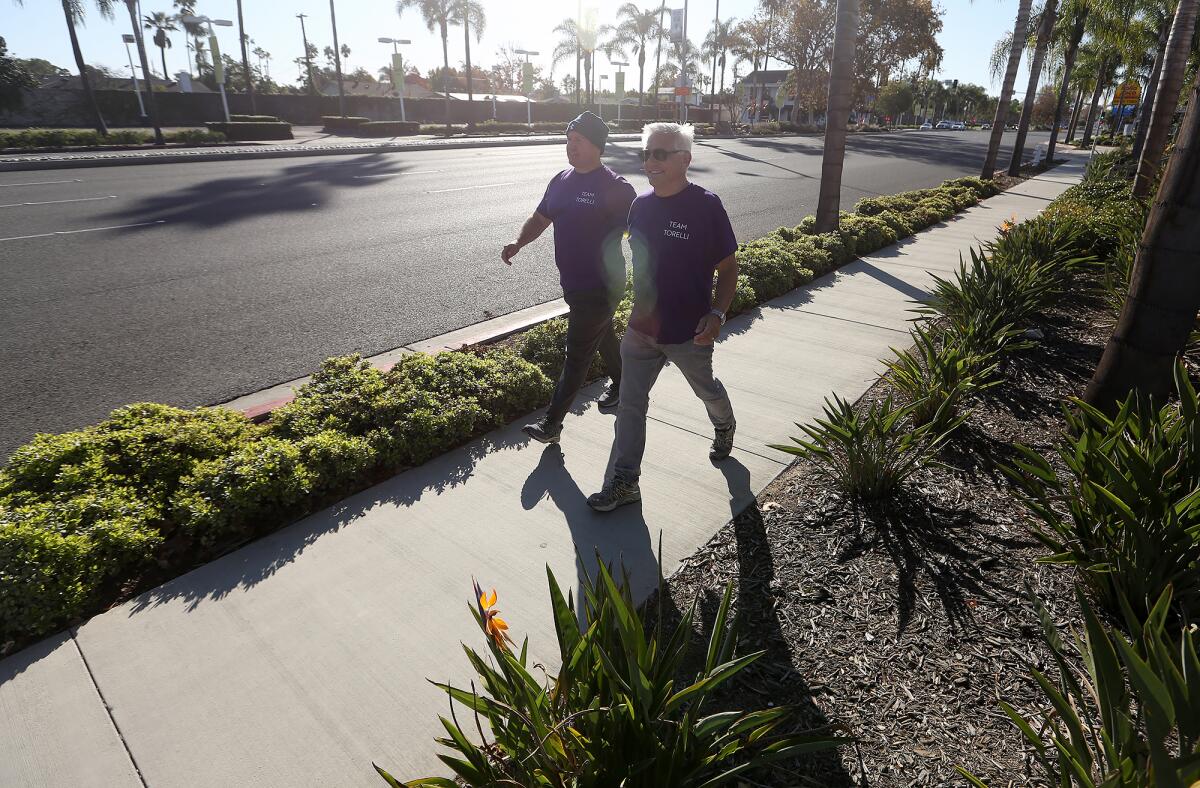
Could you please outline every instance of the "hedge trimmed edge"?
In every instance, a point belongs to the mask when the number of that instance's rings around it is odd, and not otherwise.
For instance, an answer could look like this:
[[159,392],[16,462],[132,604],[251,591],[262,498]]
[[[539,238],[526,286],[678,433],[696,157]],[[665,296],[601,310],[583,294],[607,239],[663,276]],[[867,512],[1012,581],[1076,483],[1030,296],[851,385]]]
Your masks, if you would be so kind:
[[[563,360],[566,321],[559,317],[524,332],[513,349],[489,347],[407,356],[385,373],[356,356],[328,359],[291,402],[258,426],[239,413],[218,407],[186,410],[150,403],[128,405],[93,427],[61,434],[40,434],[16,451],[0,472],[0,653],[5,653],[173,577],[398,472],[417,465],[546,404]],[[838,232],[814,235],[811,218],[739,245],[740,272],[733,311],[743,311],[802,285],[842,264],[942,220],[998,191],[992,182],[963,177],[938,187],[859,201],[854,213],[843,214]],[[623,334],[632,303],[628,291],[615,319]],[[604,372],[598,358],[592,373]]]

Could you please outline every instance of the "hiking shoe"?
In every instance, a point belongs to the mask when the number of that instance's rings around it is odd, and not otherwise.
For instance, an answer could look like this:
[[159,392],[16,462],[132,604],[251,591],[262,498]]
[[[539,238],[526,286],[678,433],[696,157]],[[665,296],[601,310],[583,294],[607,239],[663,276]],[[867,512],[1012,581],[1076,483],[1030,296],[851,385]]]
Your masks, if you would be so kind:
[[588,505],[593,509],[600,512],[609,512],[620,506],[640,501],[640,490],[637,481],[614,476],[612,480],[607,483],[601,491],[590,496],[587,500]]
[[617,411],[619,404],[619,384],[610,383],[606,391],[598,401],[597,405],[599,410],[607,413]]
[[536,422],[525,425],[522,429],[526,435],[535,440],[545,444],[556,444],[560,442],[562,428],[562,424],[549,424],[545,418]]
[[730,455],[733,448],[736,422],[726,429],[716,429],[714,439],[711,446],[709,456],[711,460],[716,461],[722,460],[726,458]]

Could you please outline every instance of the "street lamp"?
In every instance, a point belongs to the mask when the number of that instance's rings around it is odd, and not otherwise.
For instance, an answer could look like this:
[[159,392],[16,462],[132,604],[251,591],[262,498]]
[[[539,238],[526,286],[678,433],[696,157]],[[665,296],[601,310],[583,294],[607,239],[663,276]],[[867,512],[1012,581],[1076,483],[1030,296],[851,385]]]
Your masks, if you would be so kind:
[[186,24],[208,24],[210,52],[213,60],[214,78],[218,86],[222,102],[226,122],[230,122],[230,115],[224,85],[224,70],[217,39],[213,30],[213,25],[225,27],[234,25],[231,20],[211,19],[206,16],[183,15],[179,17],[180,21]]
[[603,114],[602,104],[603,82],[610,77],[606,73],[599,76],[601,96],[597,96],[597,107],[601,120],[603,120],[602,114]]
[[129,45],[135,43],[137,38],[132,34],[122,34],[122,39],[126,46],[127,54],[129,61],[134,92],[137,98],[142,123],[146,122],[146,112],[145,108],[136,76],[136,72]]
[[406,120],[404,100],[406,85],[404,70],[403,58],[398,49],[398,45],[409,45],[412,41],[405,39],[397,39],[386,37],[379,37],[377,42],[393,45],[392,79],[393,89],[397,90],[397,73],[400,80],[398,92],[400,100],[401,122]]
[[618,73],[615,81],[614,89],[617,99],[617,122],[620,123],[621,119],[621,105],[624,94],[624,74],[621,70],[622,67],[627,67],[630,63],[622,61],[609,61],[611,65],[618,67]]
[[532,79],[532,67],[529,58],[541,54],[537,51],[532,51],[520,49],[514,49],[514,54],[526,56],[525,66],[522,77],[523,83],[522,87],[527,99],[527,123],[532,131],[531,107]]

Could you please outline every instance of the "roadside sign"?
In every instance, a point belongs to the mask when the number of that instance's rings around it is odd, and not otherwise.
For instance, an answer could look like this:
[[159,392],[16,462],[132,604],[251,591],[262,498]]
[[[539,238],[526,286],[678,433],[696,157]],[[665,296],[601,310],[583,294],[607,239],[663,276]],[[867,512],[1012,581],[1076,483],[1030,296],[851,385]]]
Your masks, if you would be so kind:
[[620,72],[615,75],[615,92],[618,99],[624,97],[625,91],[624,82],[625,76],[624,72]]
[[1140,102],[1141,96],[1141,85],[1136,81],[1130,80],[1123,83],[1116,89],[1113,100],[1113,104],[1119,106],[1132,105],[1136,105]]
[[674,95],[679,96],[687,96],[691,94],[691,88],[688,86],[678,86],[674,88]]
[[522,81],[522,92],[526,95],[533,93],[533,68],[531,62],[526,62],[523,64]]

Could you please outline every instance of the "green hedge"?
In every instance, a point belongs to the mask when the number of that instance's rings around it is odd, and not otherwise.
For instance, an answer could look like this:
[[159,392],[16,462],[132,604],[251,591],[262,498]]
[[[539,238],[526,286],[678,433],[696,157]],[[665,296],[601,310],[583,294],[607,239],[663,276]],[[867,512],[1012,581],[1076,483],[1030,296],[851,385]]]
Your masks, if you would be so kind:
[[[144,145],[155,143],[152,131],[126,130],[113,131],[106,135],[101,135],[91,129],[27,129],[18,131],[0,131],[0,148],[38,148],[93,147],[115,145]],[[226,138],[223,133],[194,129],[187,129],[165,134],[165,141],[169,143],[200,144],[224,142]]]
[[[531,125],[526,123],[485,120],[476,124],[474,134],[519,134],[531,132],[541,134],[564,134],[567,123],[554,121],[548,122],[542,121],[536,122]],[[445,134],[447,126],[443,124],[421,124],[419,133],[426,134]],[[468,130],[466,124],[450,124],[450,134],[465,134]]]
[[205,124],[209,131],[221,133],[230,141],[255,141],[293,139],[291,124],[282,122],[210,122]]
[[254,115],[232,114],[229,116],[230,122],[281,122],[281,119],[275,116],[263,115]]
[[[524,332],[514,348],[409,355],[385,373],[356,356],[328,359],[289,404],[277,410],[260,426],[224,408],[181,409],[143,403],[120,409],[98,425],[70,433],[38,436],[15,452],[0,473],[0,645],[25,642],[104,609],[111,601],[184,571],[403,468],[415,466],[547,403],[564,356],[566,321],[558,318]],[[994,189],[990,183],[965,179],[942,187],[861,202],[859,212],[842,215],[838,233],[812,234],[812,218],[739,246],[740,267],[733,312],[743,310],[786,292],[972,203]],[[631,307],[628,291],[613,321],[624,334]],[[591,374],[605,374],[599,358]]]
[[372,121],[358,126],[356,132],[362,136],[375,137],[407,136],[417,134],[420,129],[420,123],[413,121]]
[[366,117],[354,116],[340,117],[342,116],[322,116],[322,120],[324,128],[323,131],[327,133],[343,131],[353,131],[363,124],[370,122],[370,119]]

